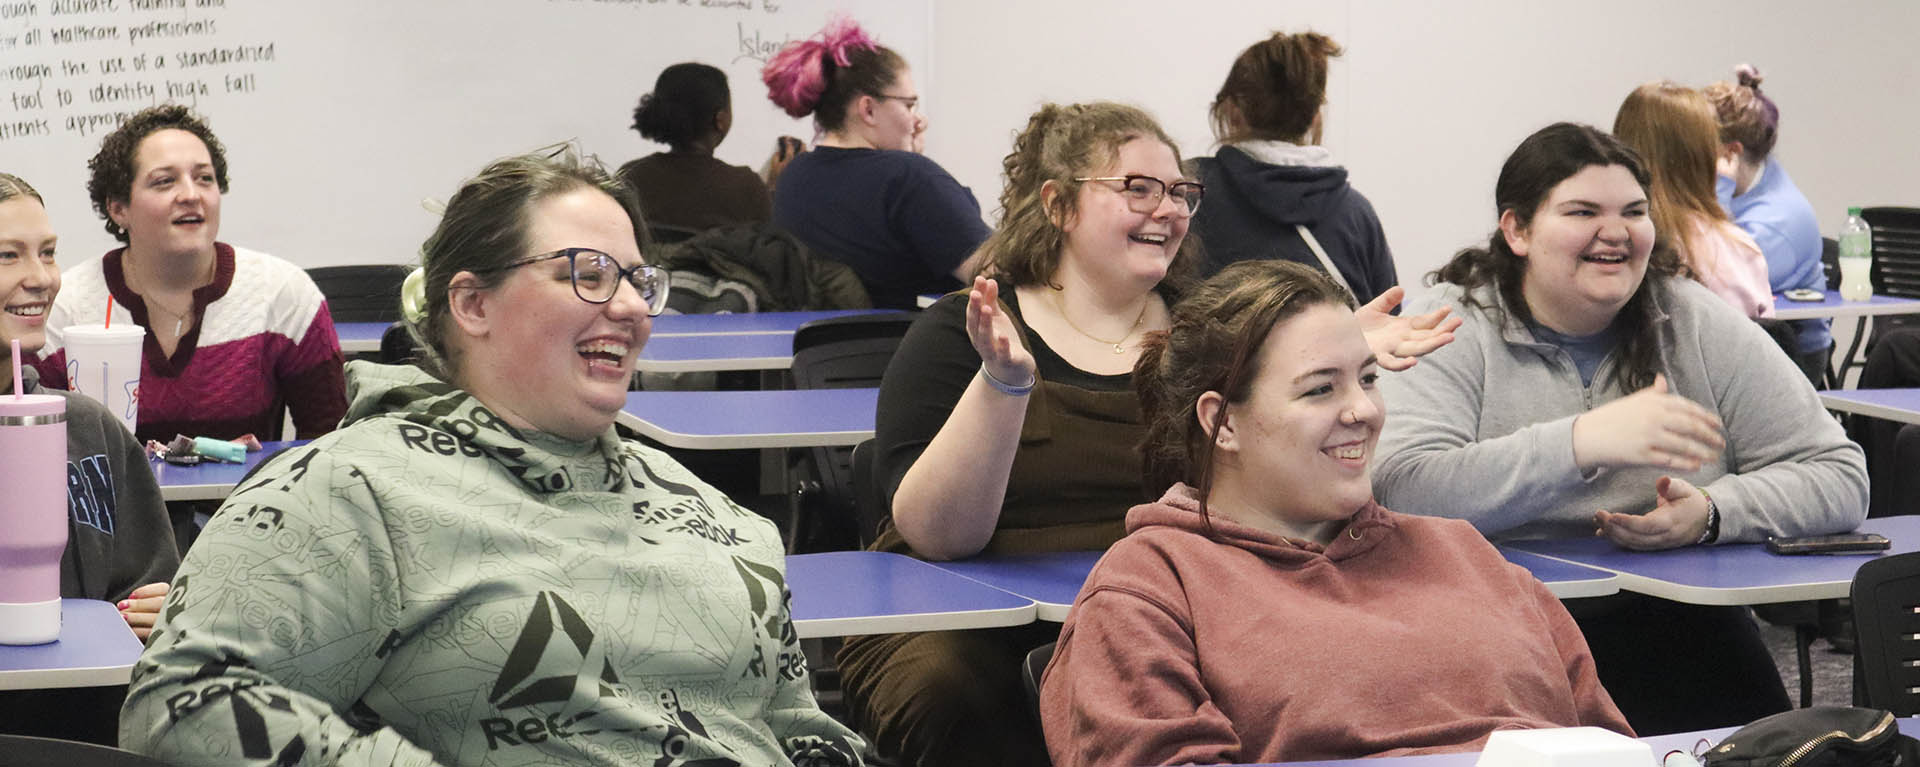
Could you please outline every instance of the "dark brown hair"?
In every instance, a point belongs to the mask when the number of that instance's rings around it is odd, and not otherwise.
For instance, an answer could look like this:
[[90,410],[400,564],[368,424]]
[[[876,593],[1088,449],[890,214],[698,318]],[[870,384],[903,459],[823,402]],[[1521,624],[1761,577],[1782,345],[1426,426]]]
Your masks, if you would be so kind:
[[425,284],[425,317],[418,322],[409,322],[409,331],[426,354],[420,367],[450,382],[459,369],[458,351],[447,344],[446,327],[451,311],[449,288],[452,278],[462,271],[474,273],[482,289],[492,289],[509,276],[504,267],[527,255],[532,210],[540,201],[584,188],[598,190],[616,201],[627,214],[643,254],[648,248],[647,230],[634,192],[590,156],[582,158],[570,144],[563,144],[533,153],[497,160],[462,185],[447,204],[439,225],[420,248]]
[[[1066,240],[1062,227],[1074,218],[1081,185],[1075,178],[1096,175],[1117,160],[1121,146],[1138,137],[1160,141],[1172,150],[1177,164],[1180,159],[1177,145],[1145,110],[1108,101],[1068,105],[1046,104],[1031,116],[1026,127],[1015,137],[1013,149],[1003,160],[1005,184],[1000,199],[1001,221],[982,247],[982,272],[1001,280],[1003,287],[1051,283]],[[1190,229],[1169,266],[1166,282],[1176,287],[1189,279],[1199,265],[1198,239]],[[1050,180],[1058,190],[1049,203],[1041,192]]]
[[161,130],[176,129],[186,131],[199,138],[208,150],[219,190],[224,195],[229,189],[227,162],[223,146],[203,120],[184,105],[166,104],[141,110],[104,138],[99,151],[87,163],[91,174],[87,187],[92,204],[98,215],[105,221],[104,229],[124,244],[128,242],[128,233],[113,220],[108,211],[109,202],[127,203],[130,198],[138,148],[145,138]]
[[[1133,384],[1140,401],[1146,431],[1141,445],[1148,496],[1157,497],[1176,482],[1186,482],[1198,491],[1203,518],[1213,475],[1214,434],[1223,426],[1229,405],[1245,403],[1264,363],[1259,353],[1275,328],[1314,305],[1329,304],[1353,308],[1353,297],[1318,269],[1279,259],[1235,262],[1194,288],[1172,308],[1168,330],[1147,334],[1133,372]],[[1226,402],[1205,429],[1196,416],[1199,398],[1208,391],[1219,392]]]
[[[1636,152],[1614,137],[1587,125],[1561,122],[1543,128],[1523,140],[1504,163],[1495,188],[1496,216],[1512,211],[1521,227],[1526,227],[1557,185],[1589,166],[1621,166],[1630,172],[1644,191],[1650,186],[1650,177]],[[1512,252],[1502,232],[1496,228],[1485,247],[1468,248],[1457,253],[1449,263],[1428,275],[1428,284],[1451,283],[1466,289],[1461,301],[1469,307],[1483,306],[1471,293],[1482,286],[1494,286],[1506,308],[1525,324],[1533,321],[1521,288],[1528,261]],[[1678,256],[1669,249],[1654,247],[1644,279],[1615,320],[1621,332],[1622,364],[1614,369],[1615,382],[1631,392],[1651,384],[1659,365],[1657,335],[1650,292],[1656,277],[1682,274]]]
[[1343,49],[1329,37],[1312,31],[1292,35],[1276,32],[1270,37],[1245,49],[1233,63],[1209,111],[1216,138],[1223,143],[1246,140],[1275,140],[1299,143],[1311,127],[1324,102],[1330,58],[1341,56]]

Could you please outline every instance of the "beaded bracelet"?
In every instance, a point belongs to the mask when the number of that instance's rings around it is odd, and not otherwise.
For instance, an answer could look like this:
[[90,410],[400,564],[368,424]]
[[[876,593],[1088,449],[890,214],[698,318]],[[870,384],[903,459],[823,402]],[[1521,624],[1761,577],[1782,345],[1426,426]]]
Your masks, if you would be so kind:
[[1716,504],[1708,493],[1705,488],[1696,488],[1706,500],[1708,504],[1708,513],[1706,525],[1700,538],[1695,541],[1695,545],[1703,545],[1712,543],[1716,541],[1720,532],[1720,514]]
[[1023,385],[1015,385],[1002,381],[991,374],[983,363],[978,373],[995,389],[1004,394],[1017,397],[1029,394],[1035,386],[1037,380],[1037,376],[1031,376],[1028,382]]

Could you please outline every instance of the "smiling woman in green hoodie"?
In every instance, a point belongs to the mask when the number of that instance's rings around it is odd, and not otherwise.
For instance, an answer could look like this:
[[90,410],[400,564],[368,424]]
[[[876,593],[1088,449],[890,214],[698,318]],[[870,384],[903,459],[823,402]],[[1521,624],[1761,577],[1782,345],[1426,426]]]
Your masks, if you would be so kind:
[[667,288],[667,274],[641,260],[642,220],[630,189],[565,155],[499,160],[454,194],[403,302],[435,372],[354,362],[348,377],[351,406],[340,430],[269,460],[228,499],[185,560],[121,717],[122,746],[175,762],[194,764],[655,764],[858,765],[859,739],[817,709],[788,612],[781,541],[772,523],[737,505],[659,451],[617,437],[612,424]]

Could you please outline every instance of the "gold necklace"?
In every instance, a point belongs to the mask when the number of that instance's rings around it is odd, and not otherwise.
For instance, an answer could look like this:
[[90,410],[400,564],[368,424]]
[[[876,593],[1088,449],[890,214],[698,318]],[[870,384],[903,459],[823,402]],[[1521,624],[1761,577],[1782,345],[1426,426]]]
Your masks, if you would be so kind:
[[1144,316],[1150,304],[1150,296],[1143,300],[1141,309],[1127,332],[1119,339],[1110,341],[1094,335],[1079,327],[1071,318],[1065,310],[1059,291],[1051,291],[1053,303],[1057,311],[1070,327],[1084,336],[1102,344],[1110,344],[1115,355],[1124,353],[1124,342],[1132,336],[1139,328],[1144,320]]

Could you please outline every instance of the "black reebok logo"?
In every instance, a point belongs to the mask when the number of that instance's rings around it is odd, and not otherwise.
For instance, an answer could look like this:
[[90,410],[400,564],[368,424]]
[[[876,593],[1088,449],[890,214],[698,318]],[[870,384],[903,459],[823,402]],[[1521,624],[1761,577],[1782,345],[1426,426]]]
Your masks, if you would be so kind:
[[603,730],[591,722],[599,713],[593,705],[603,698],[618,697],[621,684],[605,654],[605,648],[578,612],[556,594],[541,591],[487,699],[501,709],[547,704],[560,704],[551,713],[515,719],[505,717],[483,718],[478,722],[491,750],[559,738],[563,739],[599,733]]
[[[579,703],[569,708],[583,708],[595,698],[615,696],[614,686],[620,683],[605,655],[605,649],[578,613],[556,594],[542,591],[539,595],[487,700],[502,708],[520,707],[541,703]],[[536,677],[544,669],[552,673]],[[597,667],[597,679],[590,674]]]

